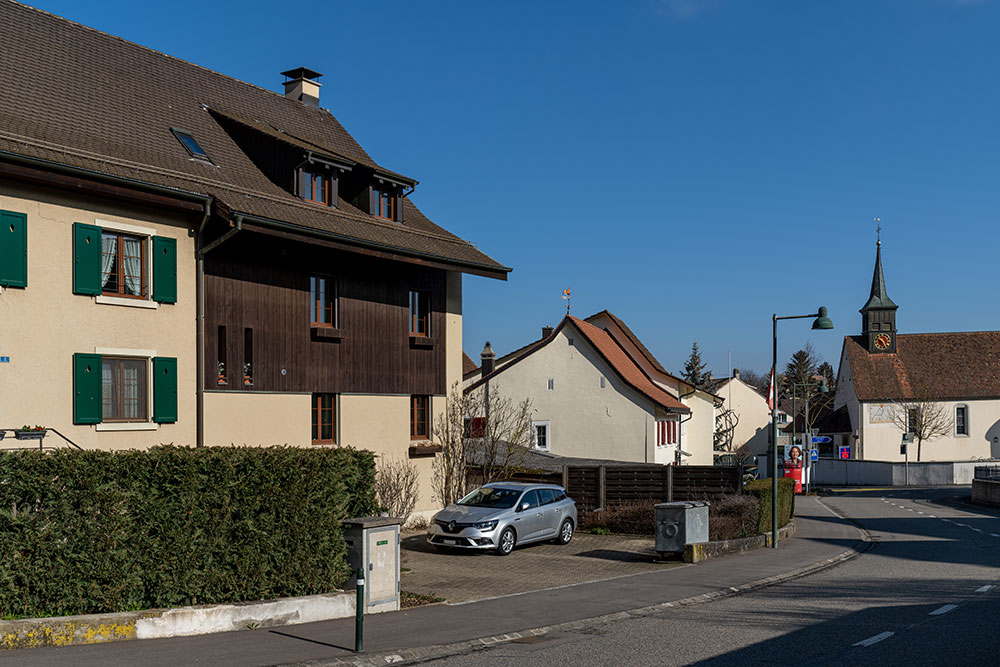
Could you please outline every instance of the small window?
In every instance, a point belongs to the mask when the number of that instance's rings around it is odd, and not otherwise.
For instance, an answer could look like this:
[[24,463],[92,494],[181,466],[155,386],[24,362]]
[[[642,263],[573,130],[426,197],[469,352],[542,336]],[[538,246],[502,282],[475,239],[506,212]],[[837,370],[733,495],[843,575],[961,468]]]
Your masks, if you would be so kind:
[[656,430],[656,446],[663,446],[676,445],[678,441],[678,422],[675,420],[658,420],[655,422]]
[[148,422],[147,359],[104,356],[102,362],[102,417],[104,422]]
[[969,435],[968,417],[968,405],[958,405],[955,409],[955,431],[956,435],[967,436]]
[[600,379],[600,386],[602,389],[606,387],[606,381],[605,377],[602,376]]
[[571,346],[575,346],[575,343],[574,338],[570,337],[568,337],[568,345]]
[[253,328],[244,328],[244,350],[243,373],[243,385],[251,388],[254,384],[254,367],[253,344]]
[[409,296],[409,303],[410,335],[417,336],[430,337],[429,327],[430,297],[427,292],[417,291],[410,291]]
[[336,395],[331,393],[313,393],[312,398],[312,444],[336,444]]
[[917,407],[906,409],[906,426],[907,424],[906,432],[910,434],[916,434],[920,427],[920,409]]
[[396,220],[396,189],[393,187],[382,185],[380,186],[373,186],[373,214],[379,217],[386,218],[392,220]]
[[550,423],[547,421],[537,421],[532,423],[532,446],[536,449],[549,451],[550,446],[549,429]]
[[300,178],[300,195],[303,199],[323,204],[330,205],[332,200],[331,191],[331,178],[329,173],[325,171],[318,171],[302,170]]
[[337,303],[336,282],[334,278],[319,276],[310,276],[310,320],[313,326],[337,327]]
[[411,439],[429,439],[429,397],[425,395],[411,395],[410,414],[410,421]]
[[102,295],[120,296],[144,299],[147,295],[146,248],[147,239],[106,230],[101,232],[102,244],[101,267]]
[[190,156],[206,161],[211,161],[206,152],[198,143],[189,132],[171,127],[172,134],[177,138],[187,151]]
[[787,423],[788,419],[788,418],[787,414],[783,413],[778,413],[777,416],[777,423],[779,424],[783,424]]
[[547,380],[547,389],[550,390],[554,390],[554,380],[555,379],[551,378]]

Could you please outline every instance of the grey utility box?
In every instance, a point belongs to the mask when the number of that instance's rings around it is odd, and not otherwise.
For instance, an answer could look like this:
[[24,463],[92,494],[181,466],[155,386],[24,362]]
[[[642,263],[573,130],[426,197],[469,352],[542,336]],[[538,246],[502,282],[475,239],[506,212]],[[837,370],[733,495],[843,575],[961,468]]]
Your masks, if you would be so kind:
[[363,568],[365,572],[365,613],[373,613],[398,610],[400,606],[399,581],[400,575],[399,550],[399,531],[401,520],[393,517],[362,517],[343,520],[348,562],[352,572],[345,589],[356,589],[356,569]]
[[655,548],[658,553],[683,553],[685,545],[708,542],[709,536],[709,503],[704,501],[686,501],[655,504],[655,523],[656,529]]

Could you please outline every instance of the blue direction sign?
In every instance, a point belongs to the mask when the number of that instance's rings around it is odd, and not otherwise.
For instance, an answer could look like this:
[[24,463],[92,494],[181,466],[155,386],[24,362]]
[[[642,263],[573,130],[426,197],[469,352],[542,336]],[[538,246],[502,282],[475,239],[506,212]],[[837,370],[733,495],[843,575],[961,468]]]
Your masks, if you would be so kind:
[[831,437],[827,436],[813,436],[810,441],[814,444],[824,444],[831,443],[832,441]]

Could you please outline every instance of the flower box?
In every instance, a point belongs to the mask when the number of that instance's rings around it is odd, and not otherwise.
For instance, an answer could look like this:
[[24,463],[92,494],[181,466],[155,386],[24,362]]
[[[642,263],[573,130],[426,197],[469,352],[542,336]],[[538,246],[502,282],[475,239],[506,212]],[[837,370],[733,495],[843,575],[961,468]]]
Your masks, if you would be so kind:
[[14,433],[17,440],[41,440],[47,435],[47,429],[37,430],[23,430],[15,429]]

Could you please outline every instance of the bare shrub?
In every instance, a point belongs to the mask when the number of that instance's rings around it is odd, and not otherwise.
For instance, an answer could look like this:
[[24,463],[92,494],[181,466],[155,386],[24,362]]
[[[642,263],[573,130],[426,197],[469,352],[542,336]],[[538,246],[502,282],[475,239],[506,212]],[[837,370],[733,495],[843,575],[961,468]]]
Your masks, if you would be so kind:
[[715,497],[710,501],[709,516],[709,540],[721,540],[736,539],[757,534],[760,517],[760,509],[759,500],[752,495],[736,494],[728,494]]
[[604,528],[613,533],[639,535],[655,535],[655,514],[653,502],[631,502],[613,506],[601,511],[585,513],[580,516],[580,530],[585,531]]
[[414,510],[418,496],[418,475],[416,467],[406,460],[398,459],[383,459],[380,463],[376,473],[375,486],[376,498],[381,507],[391,515],[402,519],[404,523]]

